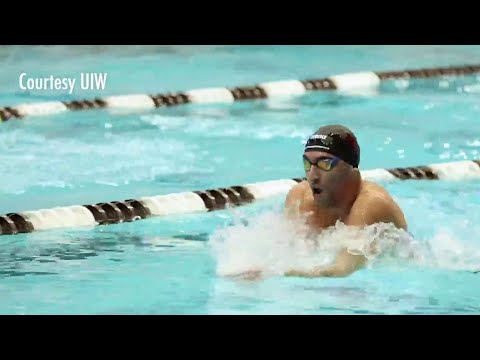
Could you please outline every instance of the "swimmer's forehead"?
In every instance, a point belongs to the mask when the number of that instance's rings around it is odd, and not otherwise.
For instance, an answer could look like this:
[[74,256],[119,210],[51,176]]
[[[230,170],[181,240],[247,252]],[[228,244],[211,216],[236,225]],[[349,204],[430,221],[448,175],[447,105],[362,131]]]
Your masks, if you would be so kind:
[[308,152],[304,152],[304,155],[311,159],[316,158],[323,157],[334,158],[335,156],[327,152],[319,151],[306,151]]

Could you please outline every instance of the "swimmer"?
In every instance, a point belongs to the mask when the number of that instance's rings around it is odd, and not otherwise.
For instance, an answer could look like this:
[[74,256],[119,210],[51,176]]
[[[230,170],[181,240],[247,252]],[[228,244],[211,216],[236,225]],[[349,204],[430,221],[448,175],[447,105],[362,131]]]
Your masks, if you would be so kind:
[[[304,222],[314,235],[329,227],[333,226],[339,221],[348,226],[363,227],[378,223],[389,223],[394,224],[396,228],[407,231],[407,224],[403,213],[401,209],[383,187],[374,183],[362,179],[358,166],[360,161],[360,149],[356,137],[350,129],[340,125],[327,125],[319,128],[307,141],[303,155],[303,162],[306,175],[306,180],[294,186],[286,196],[285,207],[286,216],[290,219]],[[293,269],[286,272],[285,276],[314,277],[345,277],[360,269],[366,265],[367,259],[363,254],[351,254],[346,248],[337,253],[332,265],[328,266],[316,267],[308,271]],[[235,276],[244,279],[258,279],[261,275],[261,271],[251,270]]]
[[[396,228],[408,231],[406,219],[401,209],[384,188],[377,184],[362,179],[358,166],[360,161],[360,149],[356,137],[349,128],[339,125],[328,125],[319,128],[307,141],[303,155],[303,162],[306,175],[306,180],[293,187],[287,195],[285,203],[286,215],[292,219],[303,219],[312,231],[319,232],[323,229],[333,226],[338,220],[348,226],[362,227],[379,223],[392,223]],[[317,277],[340,277],[347,276],[360,269],[366,264],[367,258],[360,254],[351,254],[344,248],[337,255],[332,265],[324,267],[317,267],[309,271],[304,271],[292,269],[284,274],[288,276]]]

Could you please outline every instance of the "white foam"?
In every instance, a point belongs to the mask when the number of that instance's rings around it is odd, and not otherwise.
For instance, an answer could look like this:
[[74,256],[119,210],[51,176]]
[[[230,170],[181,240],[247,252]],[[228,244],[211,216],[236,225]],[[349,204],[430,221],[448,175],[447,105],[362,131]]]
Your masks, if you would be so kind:
[[480,91],[480,84],[477,84],[473,85],[465,85],[464,87],[464,91],[467,93],[479,93]]
[[476,138],[478,139],[475,139],[471,141],[467,141],[466,144],[467,146],[472,147],[480,147],[480,139]]
[[477,246],[473,246],[462,241],[450,231],[443,229],[436,234],[428,243],[430,252],[432,255],[430,263],[433,266],[437,268],[455,270],[480,271],[480,248]]
[[[390,248],[398,246],[397,256],[407,259],[413,256],[413,240],[405,231],[395,229],[393,225],[381,224],[373,225],[361,230],[357,228],[348,227],[340,223],[317,236],[308,236],[306,227],[286,220],[282,214],[272,211],[248,219],[249,225],[242,221],[238,221],[232,226],[218,230],[211,235],[209,242],[213,254],[217,262],[217,273],[222,276],[230,276],[253,270],[262,272],[264,276],[275,275],[282,275],[287,271],[293,269],[307,270],[317,266],[326,265],[332,262],[336,253],[342,246],[346,246],[350,252],[365,254],[374,265],[378,253],[383,253]],[[371,245],[375,241],[376,246]]]
[[[159,178],[167,179],[169,175],[187,177],[189,173],[203,176],[213,173],[212,166],[208,161],[209,157],[196,149],[196,145],[192,144],[187,149],[183,139],[169,140],[160,135],[147,137],[142,133],[134,133],[116,134],[107,141],[90,141],[86,142],[82,140],[84,129],[78,129],[79,135],[77,139],[70,136],[71,128],[59,128],[44,132],[33,132],[27,129],[14,129],[0,134],[0,147],[4,161],[2,165],[2,192],[7,193],[18,193],[33,187],[34,192],[37,187],[48,187],[52,186],[73,189],[78,187],[78,183],[88,183],[92,182],[121,184],[145,180],[154,181]],[[18,177],[18,168],[23,168],[22,176]],[[180,162],[172,168],[172,161]],[[119,158],[119,149],[123,151]]]

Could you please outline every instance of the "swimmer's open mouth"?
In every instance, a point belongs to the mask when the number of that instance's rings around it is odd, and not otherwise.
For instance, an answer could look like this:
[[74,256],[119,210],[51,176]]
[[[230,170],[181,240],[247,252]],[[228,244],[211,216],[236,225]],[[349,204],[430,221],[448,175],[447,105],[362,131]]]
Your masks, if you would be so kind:
[[312,187],[312,191],[314,195],[316,195],[321,194],[322,190],[322,189],[314,187]]

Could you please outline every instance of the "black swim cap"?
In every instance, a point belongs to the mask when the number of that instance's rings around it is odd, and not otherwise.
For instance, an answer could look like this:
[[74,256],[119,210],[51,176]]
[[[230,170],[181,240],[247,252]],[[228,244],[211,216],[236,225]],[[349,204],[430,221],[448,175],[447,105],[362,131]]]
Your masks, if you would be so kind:
[[305,147],[305,152],[312,151],[320,151],[327,152],[342,159],[344,161],[352,165],[353,167],[358,168],[360,160],[360,149],[356,137],[350,129],[340,125],[328,125],[319,128],[308,140]]

